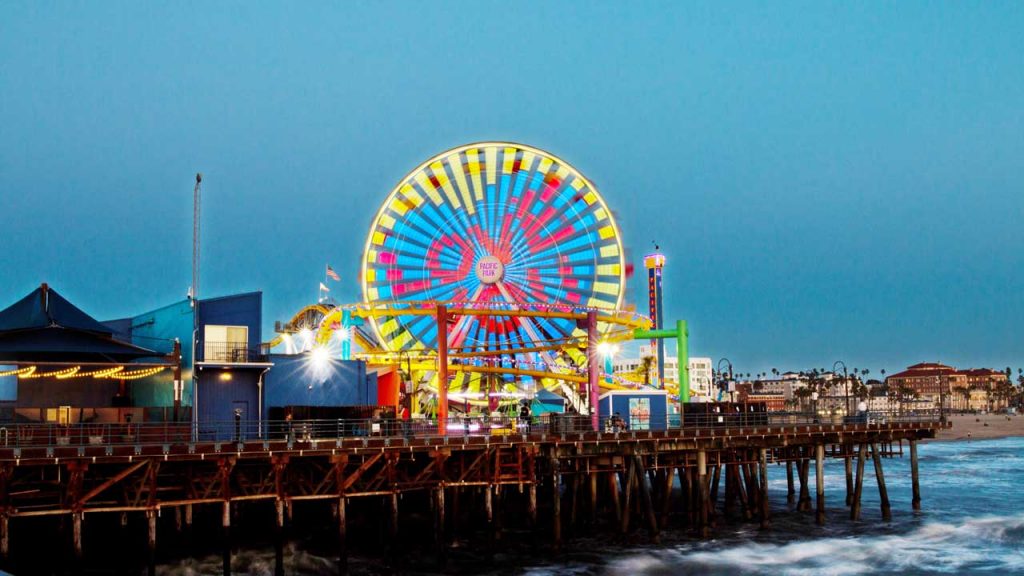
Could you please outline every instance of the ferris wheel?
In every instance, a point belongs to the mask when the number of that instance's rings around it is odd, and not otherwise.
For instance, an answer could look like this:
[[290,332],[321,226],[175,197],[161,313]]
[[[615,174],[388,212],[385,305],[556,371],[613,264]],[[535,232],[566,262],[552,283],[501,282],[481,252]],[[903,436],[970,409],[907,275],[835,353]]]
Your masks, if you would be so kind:
[[[624,257],[619,230],[608,207],[593,185],[572,166],[547,152],[521,144],[491,142],[466,145],[439,154],[409,172],[390,193],[376,215],[367,238],[362,267],[363,300],[368,304],[446,302],[471,307],[505,307],[510,310],[527,307],[616,309],[621,305],[625,275]],[[551,316],[466,315],[448,329],[448,345],[454,349],[512,349],[561,342],[579,334],[575,319]],[[437,348],[436,320],[427,315],[398,314],[371,319],[371,324],[384,348],[392,352]]]

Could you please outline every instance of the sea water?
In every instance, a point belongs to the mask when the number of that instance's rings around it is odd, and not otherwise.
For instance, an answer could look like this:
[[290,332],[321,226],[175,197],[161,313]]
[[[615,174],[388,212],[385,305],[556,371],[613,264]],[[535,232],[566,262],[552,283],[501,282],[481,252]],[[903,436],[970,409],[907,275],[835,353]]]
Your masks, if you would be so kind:
[[[922,511],[912,512],[909,455],[882,460],[892,511],[892,522],[882,522],[873,467],[869,459],[865,467],[862,519],[852,523],[845,502],[845,474],[842,460],[826,460],[825,473],[827,520],[825,527],[816,526],[814,513],[797,513],[786,501],[787,482],[784,466],[769,465],[769,488],[773,521],[770,530],[759,530],[756,522],[721,521],[709,540],[699,540],[682,531],[664,530],[660,545],[643,545],[643,530],[628,542],[616,536],[568,540],[563,555],[545,558],[523,554],[497,554],[493,562],[452,567],[451,572],[463,574],[588,575],[706,575],[749,574],[762,575],[947,574],[1024,575],[1024,437],[967,442],[932,442],[919,445],[919,457]],[[332,562],[294,548],[287,561],[298,575],[326,574],[335,571]],[[273,557],[270,551],[243,551],[238,574],[272,574]],[[163,574],[219,574],[219,558],[211,558],[160,567]],[[353,558],[350,573],[385,574],[391,571],[375,562]],[[814,498],[813,466],[809,484]]]

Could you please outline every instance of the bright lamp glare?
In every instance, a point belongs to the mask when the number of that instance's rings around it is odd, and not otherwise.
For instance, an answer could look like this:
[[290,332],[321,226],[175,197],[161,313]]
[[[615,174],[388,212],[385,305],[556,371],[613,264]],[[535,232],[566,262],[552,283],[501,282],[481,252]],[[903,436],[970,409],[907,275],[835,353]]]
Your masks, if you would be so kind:
[[338,339],[343,342],[348,340],[349,338],[349,334],[347,329],[343,329],[336,332]]
[[326,368],[330,361],[330,356],[328,350],[324,347],[317,347],[312,350],[311,357],[311,361],[315,369],[321,369]]
[[606,342],[602,342],[598,344],[597,350],[600,354],[606,356],[611,355],[617,352],[617,347],[610,343]]

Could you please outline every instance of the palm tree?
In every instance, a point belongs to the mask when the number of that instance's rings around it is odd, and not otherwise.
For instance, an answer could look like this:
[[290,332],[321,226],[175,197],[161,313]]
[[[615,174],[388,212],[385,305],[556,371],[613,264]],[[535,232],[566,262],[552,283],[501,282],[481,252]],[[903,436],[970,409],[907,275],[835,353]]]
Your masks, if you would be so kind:
[[656,364],[656,357],[649,355],[643,357],[636,370],[637,375],[642,376],[645,386],[650,386],[650,381],[651,373]]
[[970,407],[970,400],[971,394],[970,389],[966,387],[956,388],[962,398],[963,402],[961,410],[968,410]]

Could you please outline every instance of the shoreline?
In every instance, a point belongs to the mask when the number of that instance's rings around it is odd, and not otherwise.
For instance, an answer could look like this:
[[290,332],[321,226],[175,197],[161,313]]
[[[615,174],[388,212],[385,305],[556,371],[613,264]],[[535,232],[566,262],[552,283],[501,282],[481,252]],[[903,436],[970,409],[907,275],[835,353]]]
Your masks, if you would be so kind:
[[951,429],[939,431],[935,438],[924,440],[924,442],[944,441],[949,442],[964,442],[974,440],[989,440],[1024,436],[1024,417],[1017,415],[995,414],[955,414],[947,417],[953,425]]

